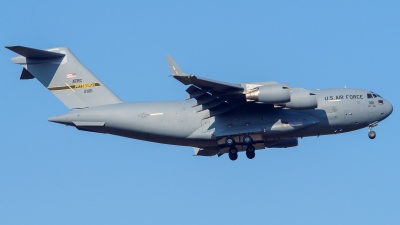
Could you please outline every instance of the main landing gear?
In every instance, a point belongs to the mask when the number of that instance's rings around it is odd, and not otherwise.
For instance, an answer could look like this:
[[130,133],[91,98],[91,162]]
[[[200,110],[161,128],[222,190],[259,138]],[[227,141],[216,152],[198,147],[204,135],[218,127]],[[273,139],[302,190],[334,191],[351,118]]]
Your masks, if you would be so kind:
[[373,130],[372,132],[372,128],[378,125],[378,121],[375,122],[370,124],[369,127],[369,131],[368,136],[370,139],[374,139],[376,136],[376,134]]
[[[247,146],[246,149],[246,155],[249,159],[253,159],[255,156],[255,149],[253,145],[253,140],[250,135],[246,135],[243,139],[243,144]],[[231,137],[227,137],[225,141],[225,145],[229,147],[230,147],[229,152],[229,158],[233,161],[235,161],[238,157],[238,151],[236,147],[235,146],[235,140]]]
[[235,141],[234,138],[230,137],[227,137],[225,141],[225,145],[229,147],[231,147],[235,145]]
[[246,155],[249,159],[253,159],[255,156],[255,148],[252,146],[248,146],[246,149]]
[[235,147],[231,147],[229,150],[229,158],[233,161],[235,161],[238,157],[238,151]]
[[249,159],[253,159],[255,156],[255,149],[253,145],[253,140],[251,136],[247,135],[243,138],[243,144],[247,145],[246,150],[246,155]]

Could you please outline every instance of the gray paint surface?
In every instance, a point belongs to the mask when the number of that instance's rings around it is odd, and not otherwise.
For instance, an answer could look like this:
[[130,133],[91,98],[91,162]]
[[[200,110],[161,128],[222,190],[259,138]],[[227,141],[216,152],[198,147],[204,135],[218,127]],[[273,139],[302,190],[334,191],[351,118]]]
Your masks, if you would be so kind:
[[[65,114],[49,118],[49,121],[76,127],[80,130],[104,133],[153,142],[194,147],[195,155],[212,156],[227,153],[233,147],[240,151],[249,151],[248,145],[243,142],[244,136],[250,136],[253,141],[251,145],[257,150],[269,147],[297,147],[299,137],[317,136],[342,133],[375,126],[391,114],[393,107],[387,100],[367,90],[344,88],[308,91],[300,88],[291,88],[287,85],[280,85],[276,82],[233,84],[185,74],[170,56],[167,57],[172,76],[185,85],[191,85],[186,91],[190,94],[187,101],[161,102],[124,103],[85,67],[79,61],[68,48],[60,47],[44,50],[33,49],[20,46],[12,46],[7,48],[21,55],[12,59],[14,63],[22,65],[24,69],[21,79],[36,78],[51,91],[69,108],[73,110]],[[290,91],[293,96],[289,102],[271,103],[270,95],[265,95],[268,99],[268,104],[246,98],[256,91],[267,90],[264,94],[272,92],[267,88],[273,86]],[[229,146],[224,141],[231,137],[237,145]],[[303,103],[306,107],[302,110],[285,107],[300,107]],[[302,93],[294,98],[295,93]]]

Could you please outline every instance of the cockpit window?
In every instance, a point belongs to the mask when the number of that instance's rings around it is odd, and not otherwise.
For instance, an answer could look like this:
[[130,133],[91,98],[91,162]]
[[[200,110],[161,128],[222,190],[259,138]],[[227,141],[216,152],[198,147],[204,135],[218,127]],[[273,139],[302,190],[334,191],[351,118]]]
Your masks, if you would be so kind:
[[373,92],[369,93],[371,94],[367,94],[367,97],[370,98],[374,98],[378,97],[382,98],[382,96],[380,96],[380,95]]
[[383,100],[378,100],[378,102],[381,106],[383,104]]

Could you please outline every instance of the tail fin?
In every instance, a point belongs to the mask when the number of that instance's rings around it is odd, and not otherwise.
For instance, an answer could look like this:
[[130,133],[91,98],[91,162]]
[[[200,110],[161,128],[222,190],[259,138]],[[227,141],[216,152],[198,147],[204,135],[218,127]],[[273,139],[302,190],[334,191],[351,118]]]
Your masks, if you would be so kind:
[[109,104],[122,103],[122,101],[112,92],[97,78],[76,58],[68,48],[60,47],[50,49],[42,50],[19,46],[6,46],[6,48],[21,55],[11,59],[15,64],[19,64],[24,67],[20,79],[31,79],[36,78],[60,100],[70,109],[79,108],[84,108]]

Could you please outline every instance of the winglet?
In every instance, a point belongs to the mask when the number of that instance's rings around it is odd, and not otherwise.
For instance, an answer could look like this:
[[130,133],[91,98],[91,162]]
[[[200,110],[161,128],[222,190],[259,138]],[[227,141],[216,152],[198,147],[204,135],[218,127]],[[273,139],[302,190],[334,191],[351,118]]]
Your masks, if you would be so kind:
[[166,56],[169,67],[172,75],[175,76],[179,76],[186,75],[177,64],[172,58],[172,57],[168,55]]

